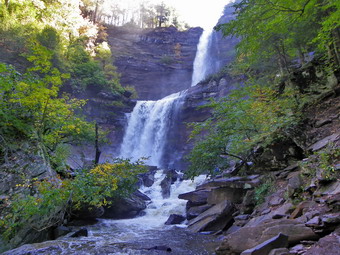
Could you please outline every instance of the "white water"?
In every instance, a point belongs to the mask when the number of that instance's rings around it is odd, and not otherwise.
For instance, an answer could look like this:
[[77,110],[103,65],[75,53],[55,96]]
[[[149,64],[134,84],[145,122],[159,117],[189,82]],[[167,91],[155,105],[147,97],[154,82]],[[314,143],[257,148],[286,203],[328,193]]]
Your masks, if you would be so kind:
[[191,86],[194,86],[206,77],[208,68],[207,64],[209,55],[208,56],[208,51],[211,40],[211,36],[213,32],[213,29],[209,30],[204,30],[200,38],[199,43],[197,47],[197,50],[193,66],[193,70],[192,81]]
[[148,165],[161,166],[161,162],[163,154],[163,150],[166,143],[168,130],[170,126],[177,103],[182,93],[175,93],[157,101],[138,101],[129,117],[127,129],[123,139],[120,151],[120,157],[125,158],[129,158],[135,161],[136,160],[142,157],[149,157],[149,160],[146,162]]
[[[195,86],[196,85],[205,78],[209,75],[210,75],[212,71],[210,67],[211,66],[211,62],[214,59],[210,59],[209,53],[209,49],[211,45],[212,36],[214,32],[214,26],[215,26],[217,22],[215,19],[213,23],[212,21],[208,24],[207,24],[198,42],[196,54],[194,62],[193,67],[192,81],[191,86]],[[219,10],[220,14],[218,17],[218,19],[220,18],[222,10],[221,9]]]
[[162,170],[158,170],[155,175],[155,180],[154,184],[150,187],[143,187],[139,190],[151,198],[151,202],[145,210],[145,215],[137,218],[124,220],[120,220],[114,221],[118,224],[128,225],[132,225],[136,228],[145,229],[160,229],[164,228],[164,224],[171,214],[185,215],[185,210],[186,200],[178,199],[178,194],[186,193],[195,190],[196,186],[201,184],[205,181],[206,177],[205,175],[198,176],[193,180],[185,180],[181,181],[177,180],[174,184],[171,185],[170,196],[171,197],[163,199],[160,183],[166,176]]

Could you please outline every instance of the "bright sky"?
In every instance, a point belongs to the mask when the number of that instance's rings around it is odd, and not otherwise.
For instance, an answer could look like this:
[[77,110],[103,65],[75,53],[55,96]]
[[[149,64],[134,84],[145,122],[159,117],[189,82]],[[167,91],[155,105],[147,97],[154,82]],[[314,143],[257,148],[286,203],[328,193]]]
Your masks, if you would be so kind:
[[233,0],[164,0],[164,2],[175,7],[183,20],[184,20],[191,26],[199,26],[205,28],[214,26],[221,15],[223,11],[223,7]]
[[198,26],[205,28],[212,27],[216,24],[223,11],[223,7],[233,0],[114,0],[117,2],[129,8],[128,6],[135,6],[142,2],[157,3],[164,2],[166,5],[175,7],[181,19],[193,27]]

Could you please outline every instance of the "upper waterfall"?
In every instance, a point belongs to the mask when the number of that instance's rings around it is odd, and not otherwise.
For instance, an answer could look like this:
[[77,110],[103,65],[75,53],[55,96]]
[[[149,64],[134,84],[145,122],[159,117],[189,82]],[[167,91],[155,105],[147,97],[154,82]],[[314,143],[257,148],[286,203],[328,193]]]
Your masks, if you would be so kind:
[[216,22],[211,22],[207,24],[199,40],[197,47],[196,55],[194,61],[193,66],[193,70],[191,86],[194,86],[202,80],[208,75],[216,71],[214,67],[213,62],[214,61],[211,57],[209,53],[209,50],[212,45],[211,46],[212,37],[214,33],[214,27],[217,23],[222,14],[222,10],[218,10],[220,11],[220,15],[219,15],[217,20],[213,20]]
[[129,117],[127,129],[123,139],[120,151],[120,157],[125,158],[129,158],[133,160],[136,160],[142,157],[149,157],[147,164],[158,166],[162,166],[162,162],[163,150],[166,143],[168,131],[175,113],[177,104],[179,100],[181,93],[175,93],[157,101],[138,101]]

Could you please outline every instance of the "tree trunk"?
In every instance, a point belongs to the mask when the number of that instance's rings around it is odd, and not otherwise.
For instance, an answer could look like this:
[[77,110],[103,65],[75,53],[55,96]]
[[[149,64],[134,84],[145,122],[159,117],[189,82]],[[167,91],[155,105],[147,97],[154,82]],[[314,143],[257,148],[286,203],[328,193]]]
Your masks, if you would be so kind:
[[99,150],[99,145],[98,130],[98,125],[96,121],[95,126],[95,160],[94,162],[96,166],[99,162],[100,157],[101,153],[100,148]]

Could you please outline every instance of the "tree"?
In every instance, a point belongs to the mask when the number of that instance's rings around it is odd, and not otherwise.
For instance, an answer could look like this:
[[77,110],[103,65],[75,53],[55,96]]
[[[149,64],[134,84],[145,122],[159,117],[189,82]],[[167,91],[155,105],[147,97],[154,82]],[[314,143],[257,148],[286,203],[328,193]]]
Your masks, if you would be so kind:
[[257,84],[252,80],[253,85],[248,85],[234,90],[229,94],[227,98],[223,98],[219,101],[213,101],[205,107],[211,107],[213,111],[212,116],[204,122],[193,124],[193,131],[190,138],[195,140],[195,145],[188,158],[191,163],[187,174],[192,177],[204,173],[214,174],[215,167],[222,169],[228,166],[229,160],[241,160],[245,163],[251,154],[251,149],[260,143],[263,145],[270,143],[282,129],[286,128],[295,123],[299,116],[298,102],[295,90],[286,90],[284,94],[279,95],[276,90],[262,84]]
[[169,19],[170,14],[170,10],[163,2],[160,4],[155,6],[156,12],[156,16],[158,23],[158,27],[162,27],[162,24],[166,23]]
[[329,56],[333,62],[338,63],[338,59],[339,47],[338,43],[339,19],[339,5],[338,1],[328,0],[323,1],[317,0],[299,0],[295,1],[263,0],[243,0],[233,5],[236,7],[237,18],[226,24],[219,25],[217,29],[222,30],[225,35],[232,35],[240,37],[242,42],[238,45],[239,57],[239,61],[248,63],[245,68],[251,67],[256,69],[256,65],[260,62],[268,60],[274,57],[278,66],[283,74],[289,71],[290,61],[294,58],[299,57],[303,63],[304,61],[303,53],[311,49],[311,45],[316,50],[315,42],[319,44],[319,51],[323,54],[327,54],[323,49],[329,49]]
[[94,130],[93,125],[87,122],[75,113],[85,104],[85,100],[78,100],[65,95],[59,97],[58,93],[63,81],[68,75],[60,73],[57,69],[52,67],[51,58],[53,54],[51,51],[35,42],[32,46],[32,53],[26,58],[34,64],[26,73],[22,74],[18,72],[12,67],[2,64],[0,70],[1,88],[0,86],[1,108],[0,135],[7,138],[19,136],[21,140],[27,139],[38,144],[46,157],[52,155],[60,143],[72,143],[93,138],[93,134]]

